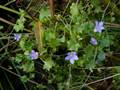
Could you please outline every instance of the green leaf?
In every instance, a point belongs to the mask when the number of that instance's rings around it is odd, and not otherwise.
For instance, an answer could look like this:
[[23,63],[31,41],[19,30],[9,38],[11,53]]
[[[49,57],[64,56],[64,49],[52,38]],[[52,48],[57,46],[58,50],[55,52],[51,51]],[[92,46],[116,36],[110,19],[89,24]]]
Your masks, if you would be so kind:
[[81,34],[83,30],[84,29],[80,27],[80,23],[77,23],[73,25],[73,31],[77,33],[77,34],[80,33]]
[[52,41],[50,40],[55,39],[55,33],[51,31],[46,31],[45,34],[45,40],[48,41]]
[[90,45],[86,47],[85,50],[85,55],[86,59],[88,57],[93,57],[94,56],[94,52],[95,48],[92,46]]
[[49,44],[50,46],[54,48],[60,45],[59,39],[57,38],[52,40],[51,40]]
[[67,42],[67,46],[69,50],[78,51],[79,47],[80,47],[79,43],[75,42],[77,41],[70,40],[68,41]]
[[40,84],[39,83],[36,87],[38,88],[34,90],[43,90],[47,89],[46,85]]
[[53,62],[54,61],[50,59],[52,58],[48,58],[45,62],[44,60],[44,64],[43,68],[49,71],[50,71],[50,69],[56,64]]
[[70,12],[73,17],[78,15],[79,13],[78,7],[77,4],[73,3],[72,4],[70,7]]
[[21,39],[19,43],[20,46],[22,50],[26,50],[25,45],[25,39]]
[[20,13],[21,16],[20,17],[16,22],[16,23],[13,28],[14,28],[16,32],[23,31],[24,27],[24,24],[26,20],[24,17],[25,16],[25,12],[22,10],[20,10],[21,15]]
[[0,30],[3,29],[3,26],[0,26]]
[[108,36],[107,37],[103,37],[100,41],[100,46],[103,47],[109,47],[110,45],[111,43],[112,45],[112,37]]
[[50,9],[48,7],[44,7],[46,8],[43,8],[40,10],[39,19],[41,22],[46,22],[49,17],[51,16]]
[[21,39],[19,43],[20,48],[24,51],[31,51],[33,48],[35,44],[33,40],[30,40],[28,36],[26,35],[24,35]]
[[25,75],[24,76],[20,76],[22,77],[20,78],[22,82],[26,82],[30,79]]
[[23,55],[21,54],[17,54],[15,60],[16,63],[20,63],[22,61],[23,57]]
[[64,36],[60,38],[59,41],[63,43],[65,42],[65,36]]
[[101,53],[100,51],[97,57],[98,62],[101,61],[105,60],[105,54],[102,50]]
[[91,0],[91,2],[95,9],[95,12],[98,13],[102,11],[101,7],[100,6],[100,1],[98,0]]
[[34,62],[27,62],[23,64],[22,63],[21,69],[22,67],[23,71],[28,72],[33,72],[34,70]]
[[82,31],[86,33],[92,33],[94,28],[94,24],[91,22],[85,22],[81,24],[79,28],[81,28]]
[[87,68],[92,71],[93,68],[95,68],[96,64],[94,60],[89,60],[89,62],[86,66],[86,68]]
[[91,69],[95,67],[95,61],[94,57],[95,53],[94,50],[95,52],[95,47],[91,45],[88,46],[84,49],[85,53],[83,56],[84,63],[85,67],[91,70],[93,70]]

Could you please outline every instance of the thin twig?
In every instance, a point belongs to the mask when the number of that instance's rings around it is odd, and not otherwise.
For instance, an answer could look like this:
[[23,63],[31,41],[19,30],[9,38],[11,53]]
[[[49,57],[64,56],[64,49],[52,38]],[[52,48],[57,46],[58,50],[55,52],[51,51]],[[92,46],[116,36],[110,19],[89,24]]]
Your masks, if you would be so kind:
[[[4,6],[0,5],[0,8],[13,13],[20,15],[20,12],[17,11]],[[25,17],[32,20],[31,16],[27,15],[25,15]]]
[[85,87],[89,85],[93,84],[106,80],[120,75],[120,73],[113,75],[105,78],[94,81],[83,85],[79,85],[74,87],[71,87],[71,90],[77,88],[81,87]]
[[[0,68],[16,76],[20,78],[22,77],[22,76],[13,72],[2,66],[0,66]],[[37,85],[40,84],[36,82],[31,80],[29,80],[27,81],[33,84]]]
[[5,48],[9,46],[14,44],[16,42],[12,42],[12,43],[9,44],[9,43],[4,46],[1,48],[0,47],[0,52]]
[[7,75],[5,71],[4,74],[8,82],[11,89],[12,90],[14,90],[14,88]]
[[120,24],[113,23],[105,22],[105,26],[111,28],[111,27],[114,28],[118,28],[119,29],[120,28]]
[[91,74],[91,72],[90,72],[87,77],[82,87],[80,87],[81,90],[83,86],[84,87],[85,84],[88,80]]
[[[0,16],[0,21],[1,21],[7,24],[14,26],[15,24],[2,18]],[[32,32],[32,31],[25,28],[23,29],[28,32]]]
[[[97,68],[93,68],[91,69],[96,70],[97,69],[98,70],[109,69],[120,68],[120,66],[114,66],[112,67],[103,67]],[[78,69],[82,70],[83,69],[84,70],[88,70],[88,68],[81,68],[75,67]]]
[[99,80],[96,80],[96,81],[85,84],[84,86],[86,86],[96,83],[109,79],[120,75],[120,73],[113,75]]
[[6,6],[10,5],[10,4],[15,2],[17,0],[12,0],[10,1],[3,6]]
[[110,4],[110,1],[109,1],[104,11],[102,16],[101,21],[103,20],[106,12]]

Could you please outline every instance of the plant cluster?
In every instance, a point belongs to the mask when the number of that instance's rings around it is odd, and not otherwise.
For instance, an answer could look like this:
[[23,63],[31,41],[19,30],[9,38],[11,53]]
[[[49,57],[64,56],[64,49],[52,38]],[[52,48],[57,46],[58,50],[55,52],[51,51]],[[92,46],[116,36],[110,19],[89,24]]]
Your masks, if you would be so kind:
[[[43,6],[43,7],[39,9],[39,17],[36,19],[31,21],[30,25],[31,25],[32,29],[31,33],[25,33],[24,29],[27,21],[26,17],[27,15],[25,11],[21,9],[19,11],[20,18],[18,19],[17,19],[16,23],[13,28],[15,32],[16,33],[12,33],[13,38],[16,42],[17,44],[17,48],[15,49],[19,49],[21,50],[17,52],[15,56],[12,56],[12,60],[14,61],[16,68],[22,72],[23,72],[21,79],[24,83],[35,78],[36,70],[41,69],[36,67],[35,65],[36,61],[38,64],[47,74],[40,72],[38,73],[41,73],[43,78],[47,78],[47,81],[49,85],[56,84],[58,89],[59,90],[77,90],[77,88],[81,89],[86,86],[88,86],[83,83],[93,81],[88,79],[91,73],[93,73],[95,68],[97,71],[95,72],[101,72],[98,68],[105,66],[107,62],[107,58],[110,54],[111,56],[112,51],[111,47],[114,47],[114,36],[105,25],[106,21],[104,20],[110,20],[106,17],[105,16],[106,10],[108,7],[107,5],[105,10],[102,10],[102,8],[100,5],[100,0],[91,0],[86,3],[85,4],[84,0],[80,0],[79,4],[78,2],[68,3],[68,6],[65,10],[68,12],[63,15],[59,13],[52,17],[50,13],[50,9],[46,6]],[[43,85],[43,83],[39,84],[37,84],[37,88],[48,88],[47,85]],[[98,78],[98,79],[103,76],[99,76],[99,75],[95,77]],[[0,26],[0,30],[4,27]],[[40,63],[38,62],[37,61],[38,60],[42,62]],[[95,79],[94,77],[93,80]],[[87,87],[90,88],[92,87]]]

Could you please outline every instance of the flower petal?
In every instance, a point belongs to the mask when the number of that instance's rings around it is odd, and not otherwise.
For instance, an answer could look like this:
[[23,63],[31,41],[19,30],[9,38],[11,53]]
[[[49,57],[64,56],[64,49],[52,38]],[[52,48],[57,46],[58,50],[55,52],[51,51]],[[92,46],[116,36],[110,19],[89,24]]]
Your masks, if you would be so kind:
[[96,39],[95,38],[91,38],[90,43],[94,45],[97,45],[98,44]]
[[73,64],[74,64],[74,60],[70,60],[70,63]]
[[33,61],[33,59],[37,59],[38,57],[38,52],[35,52],[35,50],[32,50],[30,54],[30,57]]
[[21,34],[14,34],[14,39],[17,41],[19,41],[21,37]]
[[98,22],[97,20],[95,23],[96,24],[95,27],[94,32],[98,32],[101,33],[104,28],[103,23],[102,21]]
[[103,22],[101,20],[99,23],[99,26],[103,26]]
[[66,60],[70,60],[70,56],[66,56],[65,59]]

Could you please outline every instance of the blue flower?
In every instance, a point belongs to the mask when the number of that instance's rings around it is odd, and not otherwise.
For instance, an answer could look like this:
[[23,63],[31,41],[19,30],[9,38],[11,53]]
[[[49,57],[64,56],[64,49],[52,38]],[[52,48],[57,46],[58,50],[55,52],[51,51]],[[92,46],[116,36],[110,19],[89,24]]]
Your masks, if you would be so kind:
[[98,22],[97,20],[95,23],[96,24],[95,27],[94,32],[98,32],[101,33],[104,28],[103,23],[102,21]]
[[32,50],[30,54],[30,58],[33,60],[38,58],[38,52],[35,52],[35,50]]
[[90,43],[94,45],[97,45],[98,43],[96,39],[95,38],[91,38]]
[[14,34],[14,39],[17,41],[19,41],[22,35],[20,34]]
[[70,60],[70,63],[73,64],[74,64],[74,61],[77,60],[78,60],[78,56],[77,56],[76,52],[71,52],[67,53],[67,56],[65,58],[65,60]]

